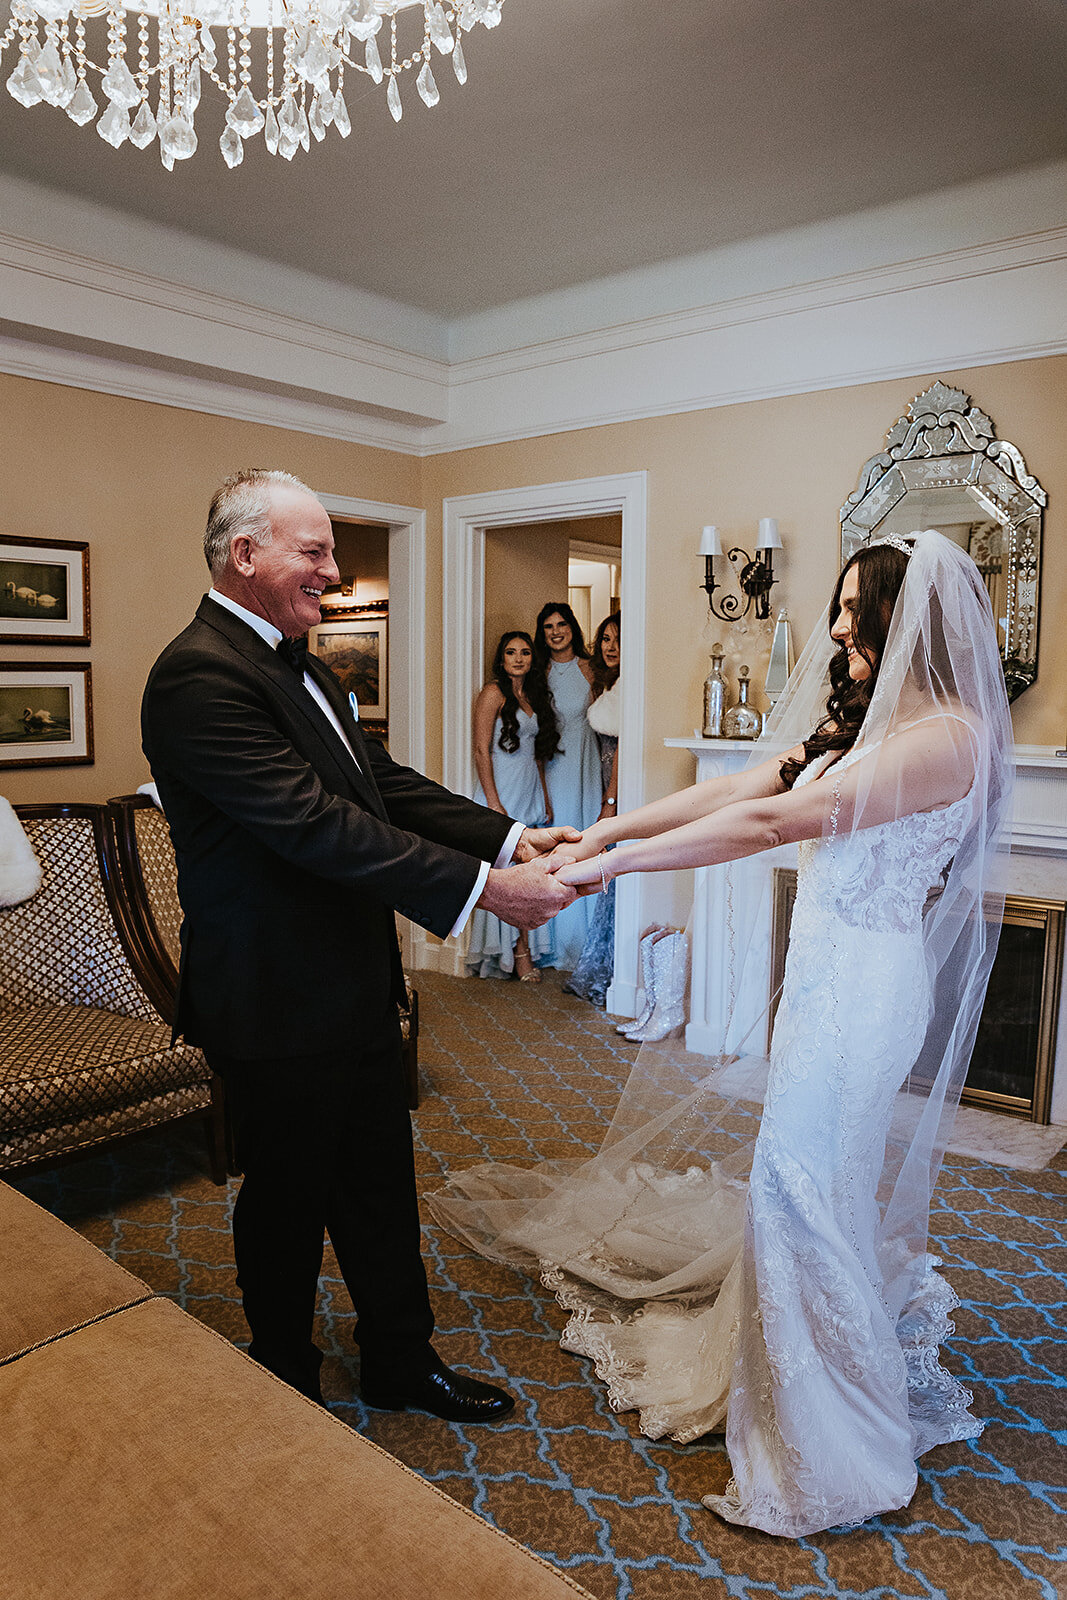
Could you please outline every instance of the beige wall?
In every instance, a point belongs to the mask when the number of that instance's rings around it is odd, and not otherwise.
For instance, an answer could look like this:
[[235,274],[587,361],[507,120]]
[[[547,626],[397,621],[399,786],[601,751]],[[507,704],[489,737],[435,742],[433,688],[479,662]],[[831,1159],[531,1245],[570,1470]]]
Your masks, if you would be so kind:
[[[647,592],[646,764],[650,796],[691,779],[691,760],[684,752],[662,750],[663,737],[690,734],[700,721],[702,684],[711,645],[725,630],[709,620],[696,546],[703,523],[716,522],[724,540],[752,547],[760,515],[777,517],[785,548],[776,564],[775,604],[788,606],[798,651],[829,597],[839,563],[838,513],[866,459],[881,447],[886,431],[914,395],[937,378],[962,388],[991,416],[1000,436],[1016,444],[1050,497],[1045,522],[1039,680],[1015,705],[1014,720],[1018,742],[1061,745],[1067,713],[1067,631],[1058,624],[1067,614],[1067,455],[1062,444],[1067,416],[1067,356],[953,372],[941,371],[872,384],[554,435],[431,458],[424,463],[423,490],[433,550],[440,536],[440,503],[444,497],[639,470],[649,473],[649,535]],[[754,630],[740,643],[734,639],[735,658],[754,657],[759,641]],[[430,572],[431,593],[440,596],[440,569]],[[627,590],[627,612],[632,613],[640,599]]]
[[0,374],[0,412],[4,419],[4,448],[0,456],[0,534],[84,540],[90,545],[92,644],[80,650],[62,646],[0,646],[2,660],[83,660],[92,664],[96,755],[95,765],[0,771],[0,792],[13,801],[99,799],[134,788],[149,776],[140,748],[138,720],[142,688],[153,658],[190,618],[208,583],[200,545],[209,498],[223,476],[244,465],[284,466],[323,492],[408,504],[419,501],[419,462],[393,453]]
[[547,523],[485,530],[485,607],[484,672],[488,680],[494,653],[501,634],[507,629],[521,629],[533,636],[537,614],[543,605],[551,601],[566,600],[568,591],[568,573],[569,523]]
[[[838,565],[837,516],[864,460],[880,448],[887,428],[916,393],[937,378],[964,388],[992,417],[1000,436],[1016,443],[1050,496],[1045,527],[1039,680],[1014,708],[1019,742],[1061,745],[1067,717],[1067,498],[1067,457],[1062,444],[1067,413],[1067,356],[955,372],[924,373],[880,383],[554,435],[417,460],[377,450],[19,379],[0,377],[7,436],[2,465],[3,533],[88,539],[92,555],[93,645],[86,651],[6,646],[5,659],[83,659],[93,661],[98,756],[96,766],[2,773],[0,787],[9,798],[98,798],[133,786],[145,776],[135,728],[144,675],[158,650],[187,620],[206,584],[197,544],[209,495],[223,474],[248,461],[283,464],[323,491],[426,507],[428,518],[427,629],[428,705],[427,769],[440,772],[441,501],[445,497],[645,469],[649,473],[648,654],[645,763],[650,797],[690,780],[690,758],[662,748],[663,737],[691,733],[698,721],[708,650],[722,628],[709,624],[696,545],[702,524],[715,521],[725,539],[751,545],[760,515],[777,516],[785,544],[774,601],[788,605],[799,649],[829,595]],[[734,649],[752,655],[759,641],[749,634]],[[640,597],[627,592],[631,615]],[[26,463],[46,461],[35,474]]]

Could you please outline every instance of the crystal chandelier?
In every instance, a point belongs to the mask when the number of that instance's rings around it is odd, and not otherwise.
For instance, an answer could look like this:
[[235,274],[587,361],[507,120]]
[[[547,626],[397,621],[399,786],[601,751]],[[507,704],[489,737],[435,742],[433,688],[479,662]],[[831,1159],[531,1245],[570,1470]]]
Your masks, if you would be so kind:
[[[468,77],[461,38],[479,23],[490,29],[500,22],[503,0],[337,0],[159,0],[126,6],[109,0],[10,0],[10,20],[0,42],[0,54],[17,43],[19,59],[7,79],[8,92],[25,107],[43,102],[61,108],[79,126],[90,122],[101,109],[89,81],[101,90],[105,102],[96,131],[116,149],[127,141],[142,149],[158,138],[162,163],[167,170],[196,152],[195,114],[205,77],[216,85],[228,102],[220,149],[229,168],[243,160],[244,141],[262,134],[267,150],[291,160],[299,147],[324,139],[331,124],[343,138],[352,130],[343,94],[346,70],[365,74],[376,84],[387,83],[386,102],[395,121],[402,117],[401,74],[417,68],[416,89],[430,108],[440,99],[431,64],[433,51],[449,56],[459,84]],[[102,45],[96,62],[88,55],[87,22]],[[259,93],[253,86],[253,53],[262,58]],[[398,32],[419,46],[404,54]],[[127,43],[127,10],[138,37]],[[155,54],[152,48],[150,19],[155,17]],[[422,25],[421,44],[412,23]]]

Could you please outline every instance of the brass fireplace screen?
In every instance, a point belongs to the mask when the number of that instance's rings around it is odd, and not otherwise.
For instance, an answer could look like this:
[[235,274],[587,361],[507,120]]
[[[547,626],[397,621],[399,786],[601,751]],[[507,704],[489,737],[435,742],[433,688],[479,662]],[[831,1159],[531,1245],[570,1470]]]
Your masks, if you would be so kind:
[[[1067,907],[1066,902],[1011,895],[1005,901],[1002,931],[962,1098],[967,1103],[1023,1117],[1043,1125],[1049,1121]],[[784,868],[775,870],[772,952],[770,1024],[772,1028],[784,972],[789,927],[796,890],[796,869]]]

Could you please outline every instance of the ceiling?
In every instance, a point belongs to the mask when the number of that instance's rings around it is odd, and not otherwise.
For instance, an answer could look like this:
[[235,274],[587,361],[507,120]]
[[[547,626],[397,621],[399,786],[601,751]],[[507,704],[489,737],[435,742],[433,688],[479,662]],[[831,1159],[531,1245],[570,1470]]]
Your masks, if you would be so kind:
[[477,29],[465,44],[470,81],[460,89],[446,61],[434,59],[441,104],[428,111],[405,74],[403,122],[393,125],[381,91],[361,77],[347,96],[354,131],[346,142],[334,133],[288,165],[251,140],[242,167],[227,170],[217,149],[222,117],[212,90],[197,113],[200,151],[167,175],[155,147],[115,151],[52,107],[24,109],[0,93],[0,170],[453,319],[543,292],[1041,162],[1067,153],[1063,98],[1067,18],[1060,0],[808,0],[507,0],[499,29]]

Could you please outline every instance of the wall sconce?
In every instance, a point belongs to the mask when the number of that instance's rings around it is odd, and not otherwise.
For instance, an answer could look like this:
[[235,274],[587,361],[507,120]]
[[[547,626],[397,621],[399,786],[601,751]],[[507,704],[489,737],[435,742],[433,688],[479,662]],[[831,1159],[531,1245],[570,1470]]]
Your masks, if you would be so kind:
[[[712,614],[725,621],[733,621],[745,616],[754,604],[757,619],[766,620],[770,615],[770,591],[776,580],[772,571],[773,550],[783,548],[776,520],[772,518],[760,518],[755,557],[751,557],[739,546],[724,552],[716,526],[709,525],[703,528],[698,550],[705,560],[705,578],[701,586],[705,589]],[[714,598],[714,591],[720,587],[714,576],[714,559],[726,554],[735,568],[741,567],[737,579],[742,594],[725,594],[718,603]]]

